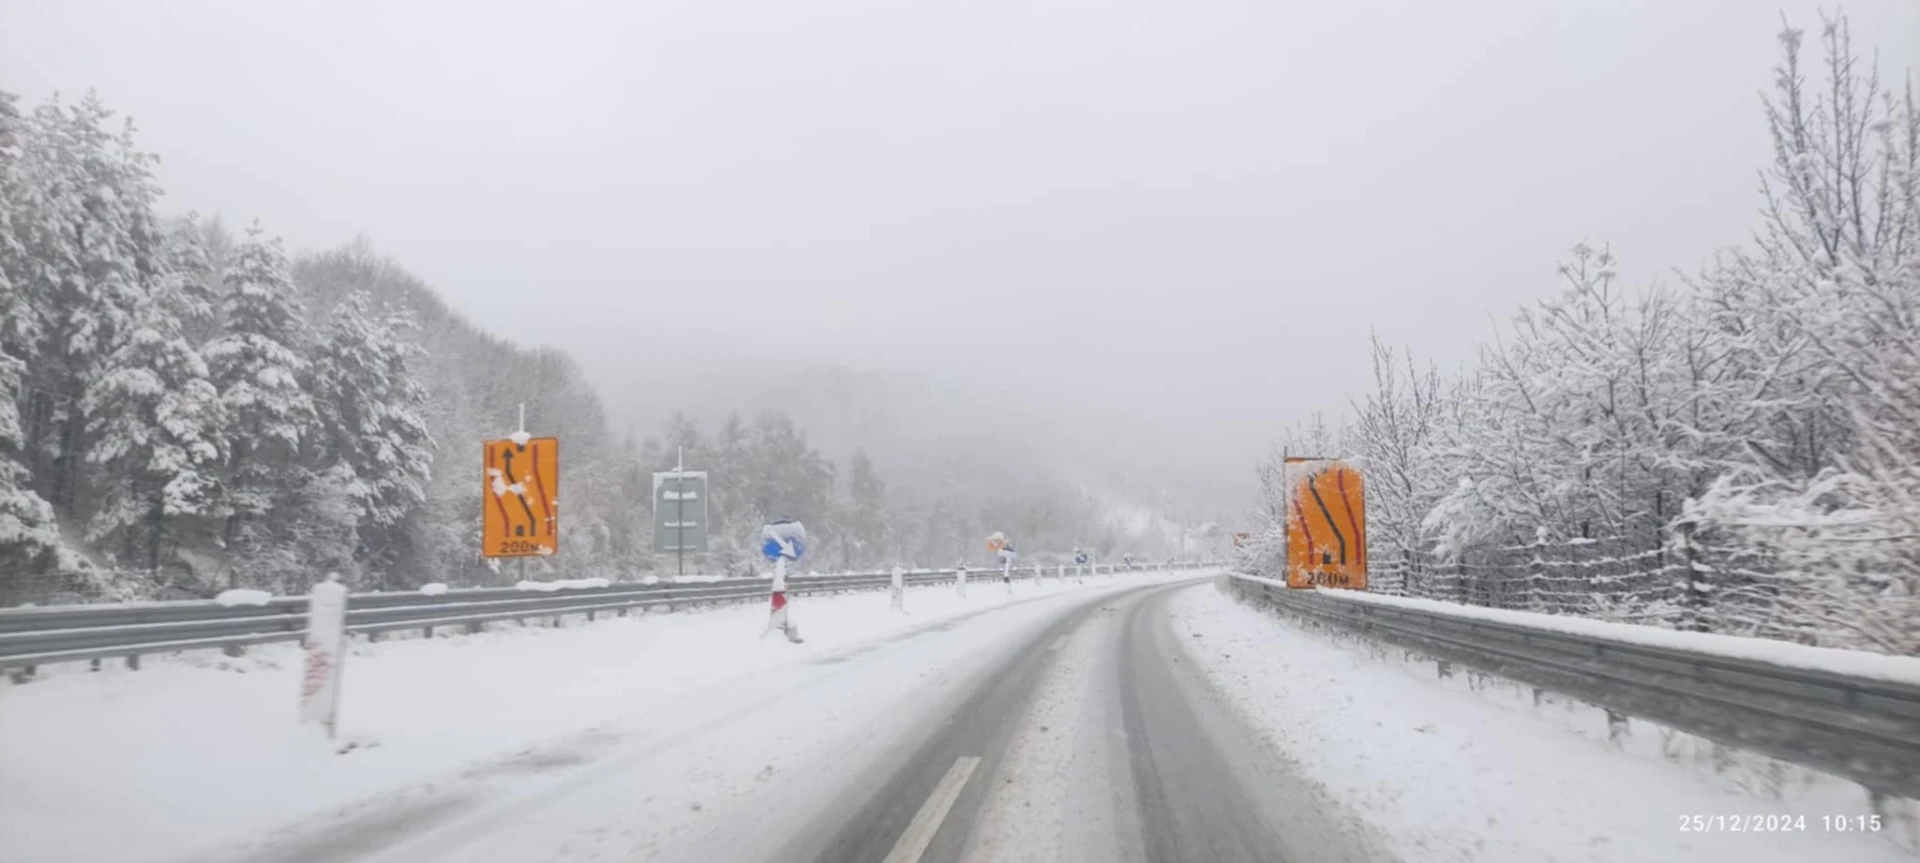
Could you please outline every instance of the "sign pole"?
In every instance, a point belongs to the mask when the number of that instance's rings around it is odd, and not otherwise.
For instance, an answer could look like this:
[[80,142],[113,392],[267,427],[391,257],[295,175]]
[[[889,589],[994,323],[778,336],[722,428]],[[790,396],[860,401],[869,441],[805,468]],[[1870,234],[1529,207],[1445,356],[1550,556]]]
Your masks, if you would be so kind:
[[684,482],[684,447],[678,447],[677,452],[674,486],[676,490],[676,551],[678,575],[684,577],[684,501],[685,495]]
[[[518,403],[518,433],[525,435],[525,403]],[[529,580],[529,561],[523,556],[520,560],[520,573],[522,582]],[[510,482],[513,477],[509,477]],[[537,534],[537,530],[533,531]]]

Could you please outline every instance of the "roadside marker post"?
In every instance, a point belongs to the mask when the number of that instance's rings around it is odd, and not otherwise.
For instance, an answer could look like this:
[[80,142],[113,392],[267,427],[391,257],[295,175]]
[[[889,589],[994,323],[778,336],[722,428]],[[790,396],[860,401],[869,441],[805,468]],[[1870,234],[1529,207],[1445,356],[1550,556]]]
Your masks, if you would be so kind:
[[312,588],[309,598],[307,634],[305,640],[306,653],[299,710],[300,723],[320,724],[329,740],[335,737],[345,649],[345,619],[348,591],[334,572]]
[[804,526],[794,520],[782,519],[763,526],[763,555],[774,564],[774,574],[771,589],[771,609],[768,624],[761,637],[777,630],[782,631],[791,643],[800,643],[804,640],[798,634],[797,625],[790,620],[789,603],[786,596],[787,565],[789,561],[796,561],[804,555],[806,534]]

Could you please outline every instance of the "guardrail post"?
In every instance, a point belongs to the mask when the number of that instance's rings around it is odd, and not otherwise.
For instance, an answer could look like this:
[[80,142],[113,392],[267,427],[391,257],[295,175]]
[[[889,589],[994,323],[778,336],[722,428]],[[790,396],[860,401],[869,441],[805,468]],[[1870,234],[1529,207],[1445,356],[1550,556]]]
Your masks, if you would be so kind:
[[467,632],[470,634],[479,634],[483,632],[485,627],[484,621],[470,621],[467,625]]

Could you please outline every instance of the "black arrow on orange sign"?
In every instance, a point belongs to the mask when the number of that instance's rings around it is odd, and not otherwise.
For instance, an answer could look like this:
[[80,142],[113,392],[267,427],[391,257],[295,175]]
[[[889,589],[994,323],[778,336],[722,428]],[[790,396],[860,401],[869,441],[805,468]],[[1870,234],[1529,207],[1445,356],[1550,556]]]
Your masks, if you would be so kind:
[[1309,490],[1338,541],[1339,547],[1340,564],[1345,565],[1347,561],[1347,544],[1343,532],[1340,531],[1318,489],[1315,481],[1320,474],[1317,473],[1309,476],[1308,481]]

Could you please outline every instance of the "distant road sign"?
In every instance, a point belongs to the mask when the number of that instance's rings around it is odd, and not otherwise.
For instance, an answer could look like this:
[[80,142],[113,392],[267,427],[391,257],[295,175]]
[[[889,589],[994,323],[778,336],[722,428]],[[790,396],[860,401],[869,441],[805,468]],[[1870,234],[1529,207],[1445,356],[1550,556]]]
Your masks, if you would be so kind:
[[558,549],[558,438],[518,436],[508,439],[483,442],[483,522],[482,555],[492,558],[553,555]]
[[996,532],[987,537],[987,548],[990,553],[997,553],[1007,546],[1007,542],[1002,532]]
[[1284,480],[1287,491],[1287,580],[1289,587],[1300,588],[1322,586],[1365,590],[1367,586],[1364,491],[1360,470],[1339,459],[1288,458],[1284,464]]
[[708,550],[708,479],[706,471],[667,471],[653,473],[654,527],[654,549],[656,553],[702,553]]
[[762,552],[768,561],[797,560],[805,555],[806,531],[803,524],[789,519],[780,519],[765,525],[762,534],[763,545]]

